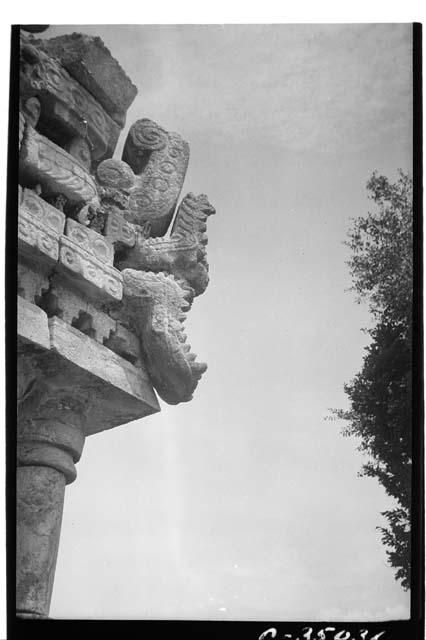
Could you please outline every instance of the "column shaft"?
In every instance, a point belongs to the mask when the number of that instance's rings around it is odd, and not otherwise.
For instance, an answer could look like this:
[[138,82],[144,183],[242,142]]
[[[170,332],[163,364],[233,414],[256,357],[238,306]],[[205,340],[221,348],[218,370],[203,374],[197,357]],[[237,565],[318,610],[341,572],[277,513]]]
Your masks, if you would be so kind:
[[16,560],[17,574],[16,608],[18,616],[35,618],[40,617],[47,617],[49,610],[55,571],[61,526],[66,479],[62,473],[51,467],[35,466],[25,466],[17,468],[17,556]]

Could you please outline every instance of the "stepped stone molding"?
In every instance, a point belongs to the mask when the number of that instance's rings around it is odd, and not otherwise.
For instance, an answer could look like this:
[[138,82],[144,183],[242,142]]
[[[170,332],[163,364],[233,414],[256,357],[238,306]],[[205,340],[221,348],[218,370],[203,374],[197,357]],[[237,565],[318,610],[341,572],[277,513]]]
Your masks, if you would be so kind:
[[70,218],[68,218],[66,224],[65,233],[67,237],[98,260],[108,265],[112,265],[114,258],[114,247],[105,237]]
[[112,301],[121,300],[123,295],[122,276],[118,270],[97,259],[90,253],[66,236],[62,236],[59,243],[59,260],[57,271],[72,278],[75,286],[92,299],[101,299],[105,301]]
[[[40,260],[34,261],[34,254],[29,258],[20,251],[17,273],[18,287],[18,294],[30,302],[35,304],[37,298],[42,295],[43,290],[49,289],[49,280],[53,271],[53,267],[52,263],[41,261]],[[36,253],[36,258],[40,257]],[[19,241],[18,246],[19,249]]]

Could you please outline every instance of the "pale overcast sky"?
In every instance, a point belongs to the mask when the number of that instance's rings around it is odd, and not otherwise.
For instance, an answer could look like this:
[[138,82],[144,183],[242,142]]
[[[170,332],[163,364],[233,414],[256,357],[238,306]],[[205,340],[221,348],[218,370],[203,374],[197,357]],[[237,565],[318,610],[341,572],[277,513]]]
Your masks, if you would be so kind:
[[385,524],[379,513],[392,504],[375,480],[356,477],[363,460],[354,440],[341,437],[341,423],[324,421],[330,407],[347,407],[342,385],[359,370],[367,338],[360,330],[369,322],[366,309],[355,304],[345,260],[349,257],[343,243],[351,218],[368,210],[365,185],[374,168],[393,178],[398,167],[411,171],[411,25],[69,26],[49,27],[43,38],[78,31],[100,36],[140,90],[128,113],[127,126],[140,117],[149,117],[188,140],[192,153],[183,192],[207,193],[218,214],[209,220],[209,255],[211,282],[205,294],[196,300],[187,321],[188,341],[209,367],[190,403],[172,407],[162,404],[162,413],[88,438],[78,469],[78,479],[67,489],[51,616],[89,618],[332,620],[408,618],[409,597],[395,581],[376,527]]

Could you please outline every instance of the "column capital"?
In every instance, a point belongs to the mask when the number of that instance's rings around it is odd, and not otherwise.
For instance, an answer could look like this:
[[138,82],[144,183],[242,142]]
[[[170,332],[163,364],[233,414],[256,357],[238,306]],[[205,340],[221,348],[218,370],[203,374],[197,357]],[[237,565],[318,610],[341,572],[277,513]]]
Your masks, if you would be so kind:
[[76,479],[75,463],[80,459],[85,439],[85,424],[90,403],[90,395],[87,389],[76,386],[75,381],[66,386],[62,379],[60,384],[56,384],[53,372],[51,379],[39,370],[36,357],[21,359],[18,371],[18,380],[20,391],[18,406],[17,453],[17,466],[47,466],[64,474],[67,484]]

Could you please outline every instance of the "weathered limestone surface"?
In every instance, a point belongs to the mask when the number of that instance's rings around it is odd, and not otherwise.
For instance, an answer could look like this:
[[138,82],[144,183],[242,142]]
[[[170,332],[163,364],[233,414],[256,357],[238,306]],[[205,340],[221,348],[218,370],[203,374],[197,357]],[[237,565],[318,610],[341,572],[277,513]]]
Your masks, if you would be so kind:
[[129,247],[130,248],[134,246],[136,242],[136,232],[133,225],[129,224],[121,214],[117,211],[111,211],[107,213],[104,229],[104,234],[116,249]]
[[174,215],[189,160],[189,145],[177,134],[168,132],[147,118],[136,121],[129,131],[121,161],[111,158],[128,109],[137,91],[100,39],[75,34],[46,41],[23,35],[21,44],[19,138],[20,158],[18,205],[18,307],[17,544],[17,609],[20,617],[36,618],[48,616],[58,547],[65,485],[73,482],[86,437],[160,411],[154,387],[165,401],[172,404],[189,401],[207,365],[197,362],[184,334],[184,320],[195,296],[205,291],[208,281],[206,221],[214,211],[206,196],[188,194],[178,208],[169,238],[165,236]]
[[16,603],[18,616],[36,618],[47,617],[52,593],[61,526],[64,499],[65,483],[64,475],[51,467],[37,466],[19,466],[17,472],[17,547],[16,564],[17,568]]
[[88,90],[72,77],[62,65],[43,51],[39,41],[32,41],[28,36],[23,36],[21,42],[20,85],[21,99],[23,103],[30,98],[36,96],[41,105],[41,123],[44,129],[50,130],[56,138],[68,140],[74,137],[81,137],[91,139],[91,153],[94,160],[98,162],[114,153],[122,125],[117,124]]
[[53,230],[58,236],[64,232],[66,216],[55,207],[52,206],[40,197],[31,189],[23,189],[20,203],[20,209],[23,209],[30,213],[35,220]]
[[[80,404],[84,396],[86,404],[84,424],[81,428],[86,436],[146,416],[159,410],[159,406],[146,372],[90,337],[56,317],[48,318],[42,310],[34,311],[26,301],[20,301],[20,307],[25,309],[21,321],[25,326],[18,342],[19,350],[19,361],[18,374],[26,380],[22,387],[21,396],[26,396],[28,387],[34,390],[32,411],[40,415],[40,386],[33,388],[34,382],[40,379],[54,398],[64,389],[68,389],[67,396],[79,398]],[[37,331],[31,329],[26,324],[35,317],[37,321]],[[46,348],[46,322],[49,330],[49,348]]]
[[216,212],[205,195],[195,196],[190,192],[183,200],[179,207],[171,233],[170,238],[146,238],[139,234],[134,248],[124,254],[124,258],[118,261],[117,266],[122,269],[129,268],[157,272],[165,271],[174,275],[176,279],[185,281],[187,285],[193,288],[196,296],[204,292],[208,284],[208,266],[205,247],[207,243],[206,228],[206,223],[208,216]]
[[109,114],[120,126],[124,125],[126,112],[137,94],[137,89],[116,60],[112,57],[110,52],[99,37],[93,37],[78,33],[52,38],[44,42],[44,48],[48,54],[58,59],[69,73],[95,97]]
[[[77,380],[84,380],[84,388],[89,390],[92,401],[87,417],[86,436],[148,415],[159,410],[159,406],[146,374],[127,361],[74,328],[54,317],[48,320],[51,339],[51,349],[61,357],[64,379],[72,378],[77,385]],[[55,367],[60,368],[55,361]]]
[[[84,412],[87,401],[84,390],[78,387],[71,388],[65,383],[58,385],[44,376],[40,364],[51,349],[47,315],[38,308],[36,313],[29,302],[21,301],[19,305],[21,330],[18,341],[18,414],[17,437],[17,592],[17,615],[25,617],[47,617],[49,609],[58,548],[63,506],[65,484],[73,481],[76,476],[75,464],[80,458],[84,442]],[[27,325],[30,320],[35,322],[37,331]]]
[[104,340],[104,344],[110,349],[130,362],[136,367],[145,369],[141,352],[140,341],[137,335],[133,333],[125,326],[121,322],[116,322],[114,329],[111,330],[108,338]]
[[48,325],[48,319],[47,315],[43,310],[18,295],[17,300],[18,335],[21,342],[31,343],[37,345],[42,348],[46,349],[50,349],[50,335]]
[[98,260],[108,265],[112,265],[114,258],[114,249],[111,243],[103,236],[98,233],[87,228],[78,222],[68,217],[66,224],[65,235],[71,240]]
[[191,352],[191,347],[186,342],[187,337],[184,332],[184,321],[192,303],[194,293],[192,289],[184,288],[170,275],[126,269],[123,271],[124,283],[124,297],[122,313],[124,318],[137,329],[143,344],[149,373],[155,387],[162,399],[171,404],[189,401],[202,375],[207,368],[207,364],[196,362],[196,355]]
[[27,123],[21,145],[20,162],[20,175],[24,185],[27,184],[31,186],[40,184],[44,195],[62,194],[70,201],[76,203],[93,203],[97,205],[99,201],[95,182],[88,172],[76,159],[63,149],[36,131]]
[[144,118],[133,124],[129,131],[123,151],[123,159],[132,169],[136,175],[135,185],[130,190],[129,210],[124,215],[128,221],[141,225],[146,222],[150,223],[152,236],[163,235],[167,230],[172,218],[185,176],[189,159],[189,145],[177,134],[167,132],[153,121]]
[[120,210],[127,210],[129,206],[130,192],[135,183],[136,177],[129,165],[123,161],[115,159],[104,160],[98,167],[96,174],[98,189],[102,207],[105,212]]
[[40,118],[41,110],[41,105],[39,100],[36,96],[32,96],[25,101],[22,106],[22,113],[25,121],[33,127],[36,128]]
[[103,310],[99,300],[94,303],[88,300],[87,296],[65,278],[56,273],[49,278],[48,286],[44,288],[43,294],[37,300],[38,306],[45,310],[49,317],[57,316],[68,324],[78,329],[83,333],[103,344],[112,332],[116,331],[117,322]]
[[123,291],[122,286],[122,274],[115,268],[106,264],[87,251],[78,244],[66,236],[62,236],[60,240],[59,255],[59,260],[57,271],[71,278],[74,285],[84,293],[91,299],[100,299],[106,301],[110,301],[121,300]]

